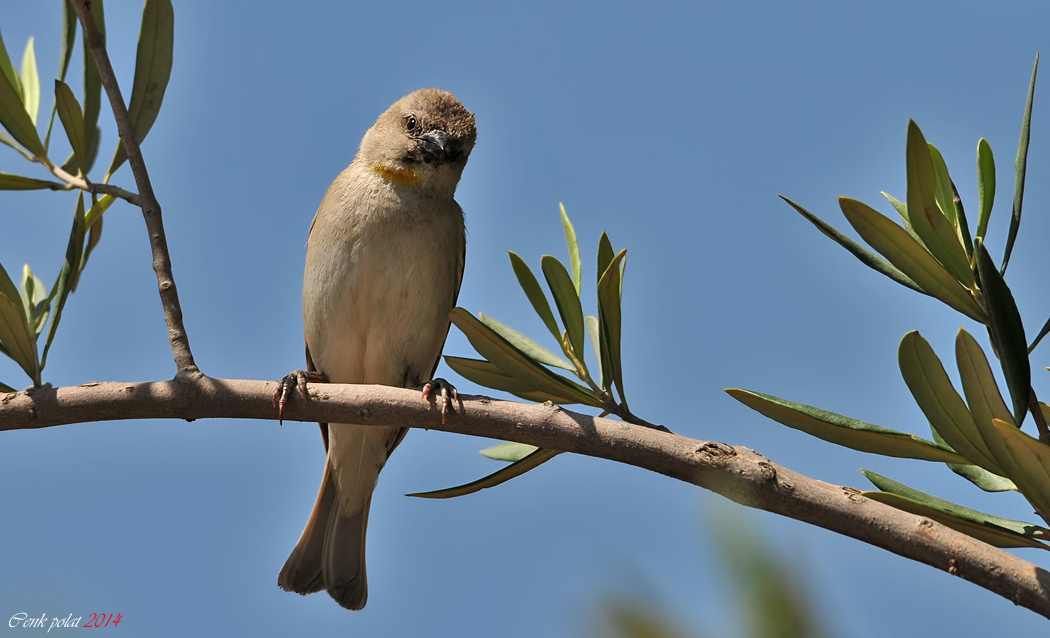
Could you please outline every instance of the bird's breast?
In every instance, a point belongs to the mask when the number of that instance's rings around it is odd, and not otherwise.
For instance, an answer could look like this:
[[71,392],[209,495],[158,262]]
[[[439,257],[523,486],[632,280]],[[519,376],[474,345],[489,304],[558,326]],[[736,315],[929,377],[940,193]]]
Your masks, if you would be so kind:
[[304,314],[307,342],[315,365],[334,382],[415,385],[427,379],[438,357],[448,329],[448,319],[461,273],[464,238],[462,213],[455,202],[409,197],[392,189],[349,188],[349,192],[330,191],[317,214],[310,236],[304,287]]

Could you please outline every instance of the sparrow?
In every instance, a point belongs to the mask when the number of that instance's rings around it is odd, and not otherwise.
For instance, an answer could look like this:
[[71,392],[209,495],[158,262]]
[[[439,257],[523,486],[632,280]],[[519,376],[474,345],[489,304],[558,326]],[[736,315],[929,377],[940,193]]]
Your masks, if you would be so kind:
[[[309,233],[303,289],[303,310],[309,379],[339,383],[376,384],[420,388],[432,379],[450,326],[449,314],[455,304],[461,284],[465,255],[465,227],[463,211],[453,197],[476,138],[475,118],[451,93],[431,88],[412,92],[390,106],[364,135],[354,160],[331,184],[317,211]],[[320,425],[327,455],[319,493],[305,529],[277,579],[280,588],[305,595],[324,590],[341,606],[355,611],[364,608],[367,599],[365,540],[371,497],[381,470],[409,428],[332,423]]]

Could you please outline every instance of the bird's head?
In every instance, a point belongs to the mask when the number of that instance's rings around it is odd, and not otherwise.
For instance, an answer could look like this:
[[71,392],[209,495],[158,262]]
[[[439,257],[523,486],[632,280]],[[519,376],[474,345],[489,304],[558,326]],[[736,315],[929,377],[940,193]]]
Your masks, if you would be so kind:
[[358,161],[364,161],[375,173],[398,185],[422,189],[436,196],[452,197],[476,139],[475,117],[450,93],[436,89],[422,89],[405,96],[392,105],[365,134],[358,155]]

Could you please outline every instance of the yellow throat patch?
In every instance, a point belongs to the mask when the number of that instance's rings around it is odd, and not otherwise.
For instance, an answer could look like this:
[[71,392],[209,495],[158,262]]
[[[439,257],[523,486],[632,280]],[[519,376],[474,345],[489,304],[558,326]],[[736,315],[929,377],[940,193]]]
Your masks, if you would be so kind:
[[407,186],[412,187],[417,185],[422,177],[413,169],[393,166],[376,164],[371,167],[374,172],[385,179],[403,186]]

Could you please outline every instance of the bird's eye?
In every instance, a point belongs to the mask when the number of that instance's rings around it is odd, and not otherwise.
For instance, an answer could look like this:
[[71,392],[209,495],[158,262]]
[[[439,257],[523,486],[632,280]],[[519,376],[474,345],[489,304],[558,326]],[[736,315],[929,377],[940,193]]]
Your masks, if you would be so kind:
[[406,119],[406,131],[411,132],[415,130],[417,126],[417,122],[414,115],[409,115]]

